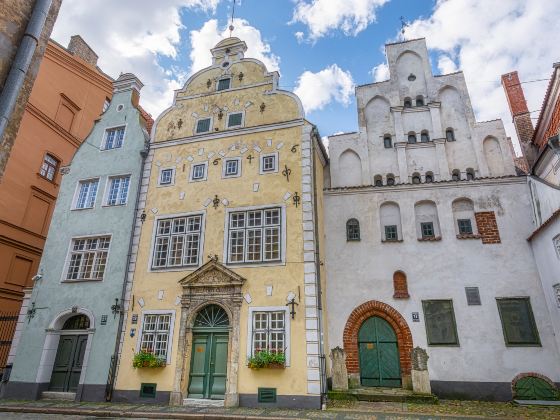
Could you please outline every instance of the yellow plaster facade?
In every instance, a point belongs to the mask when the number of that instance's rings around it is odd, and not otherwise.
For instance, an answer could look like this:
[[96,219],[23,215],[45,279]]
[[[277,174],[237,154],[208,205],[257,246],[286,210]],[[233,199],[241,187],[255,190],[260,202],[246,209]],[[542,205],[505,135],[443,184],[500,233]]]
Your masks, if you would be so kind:
[[[140,206],[146,217],[137,229],[129,283],[132,287],[127,296],[125,321],[115,395],[117,400],[136,400],[142,383],[157,383],[155,401],[181,404],[189,396],[194,318],[208,304],[222,305],[230,317],[225,405],[258,405],[258,388],[275,388],[277,406],[319,407],[325,369],[321,362],[323,330],[320,292],[324,279],[318,240],[323,235],[322,218],[322,195],[323,169],[328,160],[315,128],[304,119],[301,103],[293,93],[277,90],[278,74],[268,72],[263,64],[253,59],[244,59],[245,43],[236,38],[229,38],[219,43],[212,51],[214,65],[193,75],[182,90],[177,91],[173,105],[158,118],[152,132],[152,146],[148,158]],[[278,259],[272,262],[230,263],[228,236],[231,213],[255,209],[278,209],[281,216]],[[197,263],[192,266],[154,268],[158,220],[184,215],[201,215],[201,224]],[[251,331],[254,325],[254,312],[284,311],[284,331],[287,363],[284,369],[249,369],[246,361],[253,351]],[[132,360],[139,350],[146,313],[172,314],[166,367],[160,368],[132,368]],[[193,297],[180,281],[199,285],[222,278],[221,288],[204,286],[195,290],[204,292]],[[227,128],[228,114],[242,112],[242,125],[235,128]],[[224,167],[228,159],[237,159],[238,175],[227,177]],[[211,117],[210,130],[197,134],[198,120]],[[202,180],[193,180],[194,165],[205,164]],[[274,157],[275,168],[265,172],[264,155]],[[242,278],[242,288],[235,292],[228,280]],[[288,302],[292,297],[296,301],[294,320],[290,317]],[[229,88],[217,91],[218,81],[229,77]],[[162,183],[162,170],[172,174],[170,182]]]

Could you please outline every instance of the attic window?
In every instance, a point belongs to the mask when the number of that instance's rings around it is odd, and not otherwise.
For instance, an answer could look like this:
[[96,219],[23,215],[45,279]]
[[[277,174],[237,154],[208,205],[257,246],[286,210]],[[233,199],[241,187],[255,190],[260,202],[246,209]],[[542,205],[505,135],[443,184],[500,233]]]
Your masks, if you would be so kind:
[[411,73],[408,77],[408,80],[411,81],[411,82],[416,80],[416,76],[415,75]]
[[224,61],[222,64],[222,68],[223,66],[224,68],[229,66],[230,63],[228,61]]
[[220,80],[219,79],[217,89],[218,91],[225,90],[230,88],[230,83],[231,79],[229,78],[225,78]]

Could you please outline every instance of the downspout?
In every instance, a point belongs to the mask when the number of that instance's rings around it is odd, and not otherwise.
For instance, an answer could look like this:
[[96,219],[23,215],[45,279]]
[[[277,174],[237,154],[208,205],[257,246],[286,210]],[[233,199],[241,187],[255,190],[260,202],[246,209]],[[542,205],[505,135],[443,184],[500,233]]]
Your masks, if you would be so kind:
[[320,371],[321,406],[324,410],[326,407],[327,385],[326,360],[324,349],[322,298],[321,275],[320,247],[319,234],[319,223],[317,197],[317,187],[315,167],[316,163],[315,144],[314,140],[317,140],[318,135],[317,128],[313,126],[311,137],[311,153],[313,188],[314,227],[315,251],[316,277],[317,298],[318,318],[318,330],[320,343],[319,347],[320,361],[319,367]]
[[26,76],[34,54],[37,48],[52,2],[52,0],[36,0],[33,10],[24,34],[9,72],[0,95],[0,139],[2,139],[15,107],[21,89],[25,81]]

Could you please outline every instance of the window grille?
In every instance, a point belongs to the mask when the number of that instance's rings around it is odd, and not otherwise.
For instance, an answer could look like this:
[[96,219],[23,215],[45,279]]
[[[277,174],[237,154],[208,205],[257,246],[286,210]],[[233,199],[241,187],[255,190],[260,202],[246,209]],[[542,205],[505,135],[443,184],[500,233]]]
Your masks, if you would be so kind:
[[114,177],[110,178],[109,191],[106,204],[110,206],[121,205],[126,204],[127,200],[130,181],[130,176]]
[[159,184],[162,185],[168,185],[172,183],[174,170],[172,169],[162,169],[160,173],[160,177]]
[[196,133],[203,133],[208,132],[210,131],[210,127],[211,119],[209,118],[204,118],[206,119],[202,119],[198,120],[196,129]]
[[242,120],[243,114],[241,113],[233,113],[228,116],[228,126],[229,128],[233,127],[237,127],[242,125]]
[[269,312],[253,312],[252,350],[253,354],[259,351],[265,350],[273,352],[279,352],[284,353],[286,349],[285,316],[285,311],[273,311]]
[[79,186],[78,199],[77,197],[76,208],[78,209],[89,208],[93,208],[95,203],[98,187],[99,179],[80,181]]
[[202,218],[201,214],[192,216],[178,217],[158,220],[154,242],[155,242],[153,254],[152,269],[192,266],[198,265],[199,260]]
[[385,227],[385,240],[389,241],[393,241],[398,240],[398,233],[397,226],[395,225],[388,225],[386,226]]
[[432,238],[435,236],[433,222],[424,222],[420,223],[421,227],[421,230],[422,238]]
[[226,90],[230,88],[231,79],[229,78],[224,78],[226,79],[220,79],[218,82],[218,84],[217,91]]
[[145,314],[143,320],[140,350],[153,353],[155,356],[167,359],[168,349],[170,330],[172,326],[171,323],[172,314]]
[[360,230],[359,221],[356,219],[351,219],[346,222],[347,237],[347,241],[359,241],[360,239]]
[[40,175],[50,181],[53,181],[56,175],[56,172],[60,163],[60,161],[49,154],[46,154],[42,163],[40,171]]
[[106,130],[106,137],[105,141],[104,150],[116,149],[122,147],[124,138],[125,127],[119,127]]
[[100,237],[81,238],[72,240],[70,258],[66,278],[68,280],[102,280],[106,266],[110,239],[109,235]]

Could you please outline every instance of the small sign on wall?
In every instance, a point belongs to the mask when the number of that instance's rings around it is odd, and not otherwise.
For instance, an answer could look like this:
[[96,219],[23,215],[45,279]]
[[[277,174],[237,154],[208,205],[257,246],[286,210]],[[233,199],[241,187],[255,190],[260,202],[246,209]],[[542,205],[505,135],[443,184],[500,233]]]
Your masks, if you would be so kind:
[[138,320],[138,314],[133,314],[132,317],[131,323],[133,324],[137,324]]
[[412,312],[412,321],[415,322],[420,322],[419,312]]
[[101,318],[101,325],[106,325],[107,323],[108,316],[106,315],[102,315]]

